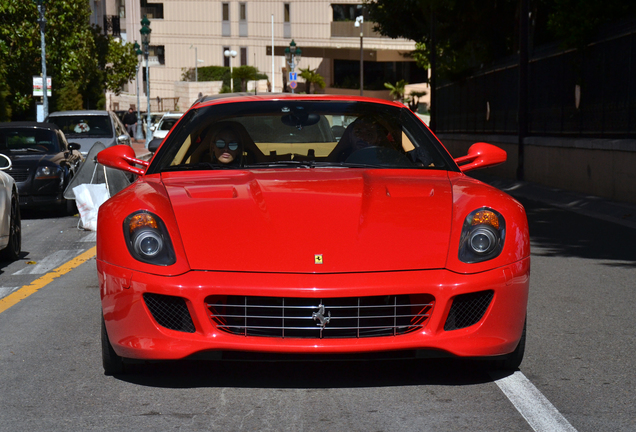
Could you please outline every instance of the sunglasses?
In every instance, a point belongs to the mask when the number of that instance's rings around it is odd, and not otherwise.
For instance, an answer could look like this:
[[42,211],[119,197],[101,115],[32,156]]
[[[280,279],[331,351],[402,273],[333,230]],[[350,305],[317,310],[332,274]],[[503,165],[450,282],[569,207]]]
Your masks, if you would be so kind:
[[[236,142],[228,142],[227,145],[229,150],[234,151],[238,149],[239,144]],[[220,139],[216,141],[216,147],[220,149],[224,149],[226,147],[226,143],[224,140]]]

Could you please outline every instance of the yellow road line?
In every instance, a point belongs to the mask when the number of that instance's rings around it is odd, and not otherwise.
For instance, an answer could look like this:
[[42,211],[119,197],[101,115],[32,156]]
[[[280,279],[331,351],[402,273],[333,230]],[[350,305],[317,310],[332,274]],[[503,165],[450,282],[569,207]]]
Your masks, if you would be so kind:
[[50,272],[37,279],[30,284],[22,287],[4,298],[0,299],[0,313],[1,313],[33,294],[57,278],[71,271],[83,263],[96,256],[96,247],[92,247],[92,248],[74,258]]

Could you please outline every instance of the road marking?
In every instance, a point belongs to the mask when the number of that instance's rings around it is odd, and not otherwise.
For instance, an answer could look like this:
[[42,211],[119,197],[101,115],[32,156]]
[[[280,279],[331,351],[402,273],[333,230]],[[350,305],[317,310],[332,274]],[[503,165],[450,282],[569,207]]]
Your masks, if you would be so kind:
[[534,431],[567,432],[576,432],[576,430],[558,411],[540,391],[518,370],[514,374],[501,378],[493,373],[491,376],[495,381],[498,386],[519,412],[523,416]]
[[71,271],[83,263],[96,256],[96,247],[92,247],[92,248],[79,255],[50,272],[40,277],[30,284],[24,286],[3,298],[0,299],[0,314],[19,302],[33,294],[57,278]]
[[81,239],[80,242],[96,242],[96,232],[92,232],[88,234]]
[[83,249],[79,249],[75,250],[60,250],[44,258],[34,265],[30,265],[12,274],[14,275],[39,274],[45,274],[63,263],[83,252]]
[[0,287],[0,299],[7,296],[7,295],[21,287]]

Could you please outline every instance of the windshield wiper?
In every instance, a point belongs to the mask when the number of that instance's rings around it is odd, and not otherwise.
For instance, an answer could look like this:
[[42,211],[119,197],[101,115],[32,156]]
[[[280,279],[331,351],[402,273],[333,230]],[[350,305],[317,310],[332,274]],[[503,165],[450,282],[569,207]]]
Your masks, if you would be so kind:
[[232,168],[213,164],[209,162],[200,162],[195,164],[183,164],[165,167],[166,168],[161,169],[161,172],[181,171],[198,170],[206,170],[219,169]]
[[316,165],[314,161],[302,161],[288,160],[286,161],[259,162],[255,163],[249,164],[244,165],[245,168],[266,167],[289,167],[308,168],[312,168]]
[[24,151],[31,152],[46,153],[47,151],[42,149],[34,148],[20,148],[18,149],[12,149],[15,151]]

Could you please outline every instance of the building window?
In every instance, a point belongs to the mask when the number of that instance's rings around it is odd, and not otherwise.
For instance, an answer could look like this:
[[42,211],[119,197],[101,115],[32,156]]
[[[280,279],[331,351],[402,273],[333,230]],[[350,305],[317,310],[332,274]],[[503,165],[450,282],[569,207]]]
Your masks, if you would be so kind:
[[154,64],[165,65],[165,46],[149,46],[149,64],[152,65]]
[[247,14],[247,10],[246,12],[247,7],[246,3],[239,3],[239,36],[242,37],[247,37],[248,35]]
[[290,3],[284,3],[284,34],[284,38],[291,38],[291,30],[290,9]]
[[367,13],[362,4],[332,4],[333,16],[333,22],[342,21],[355,21],[358,16],[363,15],[364,17],[364,21],[369,21]]
[[246,66],[247,64],[247,47],[241,47],[240,50],[240,65],[242,66]]
[[223,63],[224,67],[230,67],[230,58],[225,56],[225,51],[230,50],[230,47],[223,47],[222,55],[224,60]]
[[148,19],[164,19],[163,8],[163,3],[150,3],[146,0],[141,0],[140,2],[141,16],[147,16]]
[[230,6],[229,3],[222,3],[222,36],[227,37],[231,36],[230,10]]

